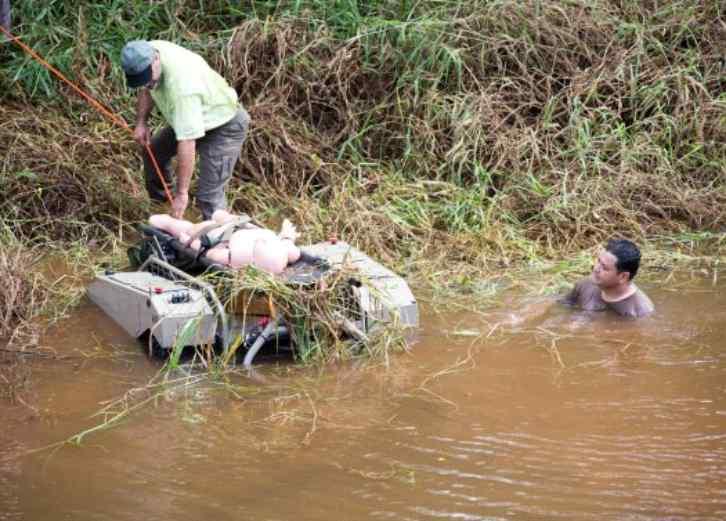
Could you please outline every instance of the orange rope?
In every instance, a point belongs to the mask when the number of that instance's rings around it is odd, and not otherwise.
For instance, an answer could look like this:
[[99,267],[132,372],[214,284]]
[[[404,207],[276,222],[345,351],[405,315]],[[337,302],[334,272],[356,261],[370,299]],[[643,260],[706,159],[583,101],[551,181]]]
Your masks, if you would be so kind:
[[[133,136],[134,131],[124,120],[86,93],[79,87],[66,78],[62,73],[47,62],[31,48],[24,43],[17,37],[13,35],[0,24],[0,29],[8,38],[19,46],[27,53],[39,63],[67,84],[100,113],[106,116],[113,122],[130,132]],[[173,198],[153,152],[148,142],[145,147],[163,187],[168,200],[171,205]]]

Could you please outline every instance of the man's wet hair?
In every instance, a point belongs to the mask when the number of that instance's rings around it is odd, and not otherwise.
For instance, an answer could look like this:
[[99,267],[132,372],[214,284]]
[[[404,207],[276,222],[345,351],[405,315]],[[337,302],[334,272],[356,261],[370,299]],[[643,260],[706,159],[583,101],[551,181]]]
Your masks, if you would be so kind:
[[618,272],[628,271],[630,281],[635,277],[638,271],[641,258],[641,254],[639,248],[631,241],[623,239],[609,240],[606,246],[607,251],[616,257],[616,262],[615,266]]

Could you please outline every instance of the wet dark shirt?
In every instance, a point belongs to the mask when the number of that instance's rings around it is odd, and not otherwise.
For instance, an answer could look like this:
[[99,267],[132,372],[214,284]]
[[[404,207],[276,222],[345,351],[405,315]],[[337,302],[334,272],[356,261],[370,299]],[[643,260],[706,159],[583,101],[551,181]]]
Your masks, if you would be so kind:
[[610,309],[622,316],[634,318],[642,317],[651,313],[654,311],[654,305],[644,292],[639,289],[632,295],[625,299],[615,302],[608,302],[602,299],[600,288],[589,278],[585,278],[578,282],[570,292],[561,299],[561,302],[567,305],[578,307],[587,311],[602,311]]

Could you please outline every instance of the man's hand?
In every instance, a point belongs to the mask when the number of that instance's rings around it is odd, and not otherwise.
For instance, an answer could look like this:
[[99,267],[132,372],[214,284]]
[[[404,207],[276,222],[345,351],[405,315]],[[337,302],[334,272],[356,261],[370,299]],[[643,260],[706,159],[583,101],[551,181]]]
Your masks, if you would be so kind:
[[150,132],[148,126],[144,123],[138,123],[134,130],[134,138],[136,142],[145,147],[146,145],[150,143]]
[[185,211],[188,205],[189,199],[188,193],[183,192],[176,194],[172,202],[172,216],[178,219],[182,219]]

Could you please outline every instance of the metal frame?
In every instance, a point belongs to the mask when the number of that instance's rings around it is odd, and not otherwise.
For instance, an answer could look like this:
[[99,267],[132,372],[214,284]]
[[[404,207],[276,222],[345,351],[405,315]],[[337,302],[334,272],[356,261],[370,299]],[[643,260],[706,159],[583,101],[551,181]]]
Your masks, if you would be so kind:
[[[336,244],[322,243],[306,247],[307,254],[315,258],[324,259],[330,269],[351,263],[358,267],[365,276],[371,287],[353,287],[353,294],[361,312],[361,320],[355,322],[341,315],[336,317],[338,324],[344,331],[358,342],[368,342],[370,330],[376,323],[400,320],[403,325],[416,327],[419,320],[417,302],[405,280],[358,250],[339,240]],[[153,266],[167,271],[167,277],[175,276],[180,280],[199,288],[205,296],[208,302],[216,311],[222,344],[225,355],[229,353],[231,320],[211,284],[204,282],[169,263],[158,239],[154,236],[154,240],[151,244],[154,251],[140,266],[139,271],[150,271]],[[246,350],[243,365],[249,369],[254,358],[266,341],[284,322],[284,317],[273,317],[262,332]]]

